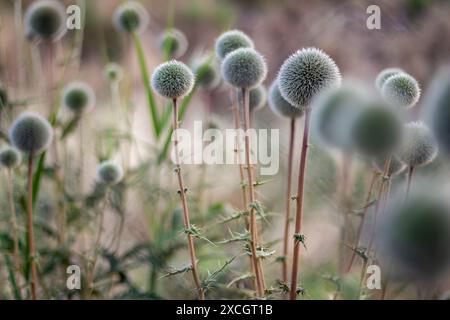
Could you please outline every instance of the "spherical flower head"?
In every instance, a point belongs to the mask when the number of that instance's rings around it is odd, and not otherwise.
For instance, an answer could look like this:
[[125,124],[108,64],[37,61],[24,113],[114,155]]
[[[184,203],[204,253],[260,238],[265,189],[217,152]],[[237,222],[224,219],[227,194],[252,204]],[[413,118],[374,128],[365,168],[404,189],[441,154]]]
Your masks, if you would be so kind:
[[[266,86],[260,85],[249,91],[249,107],[251,111],[256,111],[263,108],[266,105],[267,101],[267,91],[265,87]],[[239,101],[243,101],[242,91],[238,91],[238,97]]]
[[64,89],[62,97],[62,105],[66,108],[71,112],[76,115],[80,115],[92,109],[95,104],[95,93],[91,86],[83,82],[76,81],[68,84]]
[[18,166],[21,162],[22,157],[21,156],[20,152],[16,149],[8,146],[9,147],[4,147],[0,149],[0,165],[4,166],[6,168],[11,169]]
[[174,60],[167,62],[160,65],[155,69],[152,75],[152,85],[156,92],[162,96],[169,99],[178,99],[190,93],[193,88],[195,81],[194,75],[188,66],[181,62]]
[[[387,176],[390,177],[396,176],[403,172],[406,168],[406,164],[399,159],[398,156],[391,156],[390,159],[389,167],[388,169]],[[384,174],[386,157],[384,156],[376,156],[372,162],[374,169],[380,174]]]
[[281,94],[285,99],[293,105],[300,107],[308,107],[312,101],[320,92],[333,87],[339,86],[341,81],[341,77],[339,69],[333,60],[321,50],[314,48],[306,48],[298,51],[290,56],[283,64],[280,69],[278,76],[278,81]]
[[312,101],[312,130],[324,144],[350,152],[353,146],[351,135],[351,125],[358,114],[365,105],[365,93],[356,86],[346,84],[346,85],[329,89],[320,94]]
[[420,97],[421,91],[418,82],[411,76],[405,73],[399,73],[401,74],[394,75],[388,78],[385,82],[381,90],[381,94],[388,103],[395,107],[400,108],[409,108],[414,106],[418,101]]
[[450,152],[450,66],[443,68],[435,75],[424,99],[424,110],[425,112],[424,117],[435,135],[436,139],[437,139],[442,150],[449,154]]
[[111,161],[106,161],[97,166],[97,177],[98,181],[106,185],[112,186],[118,184],[123,178],[123,171],[121,166]]
[[375,83],[376,88],[381,92],[381,90],[383,86],[387,79],[394,75],[401,74],[405,72],[402,69],[398,68],[386,68],[379,73],[376,78]]
[[411,167],[415,167],[425,165],[433,161],[437,156],[439,149],[435,138],[432,132],[424,123],[419,121],[420,122],[411,122],[405,125],[404,132],[404,136],[400,146],[399,155],[402,161]]
[[134,1],[127,1],[117,7],[113,15],[113,24],[119,31],[131,33],[141,33],[147,28],[149,20],[149,16],[147,11],[143,5],[138,2]]
[[0,111],[7,106],[8,102],[8,95],[5,87],[0,82]]
[[192,64],[195,76],[197,85],[205,89],[211,90],[217,87],[220,83],[220,75],[218,65],[216,60],[208,57],[202,57],[194,60]]
[[283,98],[281,94],[279,89],[277,80],[275,80],[270,87],[268,97],[269,106],[274,113],[280,116],[291,118],[295,118],[300,117],[304,114],[304,109],[296,107],[292,105]]
[[240,48],[253,48],[254,46],[253,42],[251,38],[241,31],[237,30],[232,30],[224,33],[219,36],[216,41],[215,45],[215,49],[217,57],[221,60],[225,59],[228,54]]
[[158,41],[158,45],[159,49],[162,54],[168,52],[169,56],[173,58],[178,58],[184,55],[188,48],[188,41],[186,37],[180,30],[174,29],[166,30],[160,35]]
[[382,228],[379,233],[383,244],[382,248],[387,249],[387,256],[393,258],[394,265],[402,269],[403,277],[407,273],[411,276],[422,278],[434,277],[445,271],[449,265],[450,259],[450,250],[448,249],[450,244],[450,211],[447,202],[436,196],[429,195],[422,191],[420,194],[411,194],[408,201],[404,204],[404,199],[399,199],[392,204],[384,216],[386,220],[381,224]]
[[108,81],[113,82],[119,82],[122,80],[123,76],[123,70],[121,66],[119,64],[115,63],[110,63],[106,65],[105,70],[105,76]]
[[26,34],[33,39],[36,38],[46,41],[55,41],[60,39],[66,32],[66,15],[64,6],[56,0],[40,0],[32,3],[27,9],[24,17]]
[[11,142],[14,147],[24,153],[37,154],[48,148],[52,141],[53,137],[53,129],[48,121],[40,115],[30,112],[25,112],[20,115],[13,123],[9,131],[9,137]]
[[257,86],[265,79],[267,72],[267,67],[263,56],[253,49],[249,48],[240,48],[228,54],[222,62],[221,72],[224,80],[233,86],[239,88],[251,89]]
[[394,111],[381,104],[375,102],[361,110],[353,122],[351,129],[351,133],[352,143],[356,150],[365,155],[374,157],[387,154],[397,147],[400,141],[402,134],[402,125],[398,116]]

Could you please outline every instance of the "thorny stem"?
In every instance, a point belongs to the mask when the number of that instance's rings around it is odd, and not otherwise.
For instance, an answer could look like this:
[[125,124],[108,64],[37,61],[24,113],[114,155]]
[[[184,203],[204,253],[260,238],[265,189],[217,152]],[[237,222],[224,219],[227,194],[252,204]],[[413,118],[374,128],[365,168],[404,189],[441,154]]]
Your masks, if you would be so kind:
[[14,246],[14,255],[15,267],[18,271],[20,268],[19,243],[18,236],[18,229],[16,213],[14,202],[13,185],[12,173],[11,169],[7,169],[8,191],[8,198],[10,207],[11,215],[11,221],[13,238]]
[[407,181],[407,187],[405,197],[405,203],[408,200],[412,183],[413,176],[414,174],[415,168],[414,166],[410,166],[409,169]]
[[[303,199],[305,174],[307,155],[309,135],[310,109],[311,108],[307,108],[305,112],[305,120],[303,138],[300,162],[299,167],[298,187],[297,191],[296,202],[296,210],[295,233],[297,235],[299,235],[301,231],[302,221]],[[291,300],[295,300],[297,296],[298,267],[300,255],[300,247],[302,244],[296,239],[294,239],[293,257],[291,278],[290,297]]]
[[[179,188],[179,193],[183,211],[184,222],[184,226],[186,230],[191,228],[189,213],[186,196],[186,191],[183,178],[181,171],[180,161],[178,151],[178,131],[179,126],[178,121],[178,112],[177,99],[173,99],[173,123],[174,145],[175,161],[176,159],[175,170],[178,178]],[[193,235],[189,233],[187,234],[189,251],[191,261],[193,278],[197,289],[200,300],[205,300],[205,296],[204,292],[199,276],[193,236]]]
[[[247,210],[246,208],[248,203],[246,183],[244,173],[244,165],[242,164],[241,153],[242,148],[241,143],[240,131],[241,127],[241,121],[240,117],[238,95],[236,90],[236,95],[233,95],[233,90],[230,95],[232,103],[232,109],[234,117],[235,127],[237,133],[236,137],[235,150],[237,156],[239,167],[239,171],[243,202],[242,205],[243,210]],[[249,217],[245,217],[246,230],[250,230],[250,221]],[[252,277],[253,284],[253,288],[257,291],[257,281],[256,277]],[[250,263],[253,275],[255,274],[255,270],[252,258],[250,256]]]
[[342,276],[344,268],[346,259],[346,254],[345,245],[347,241],[348,233],[348,229],[350,222],[349,215],[350,201],[350,194],[351,190],[350,185],[351,161],[351,157],[344,151],[342,154],[342,187],[338,195],[339,197],[338,201],[339,201],[341,209],[344,215],[344,223],[341,227],[341,242],[339,246],[339,272]]
[[34,238],[33,217],[33,160],[34,154],[31,152],[28,159],[28,191],[27,214],[27,220],[28,242],[30,260],[31,278],[30,287],[32,299],[35,300],[37,299],[36,291],[37,281],[36,255]]
[[370,205],[370,201],[371,199],[374,186],[377,179],[376,180],[378,173],[374,169],[372,176],[370,184],[367,195],[365,200],[363,212],[361,216],[360,224],[359,224],[357,232],[356,239],[353,250],[352,256],[351,256],[349,264],[347,268],[346,273],[350,272],[352,268],[352,266],[356,257],[356,250],[358,249],[362,234],[362,232],[367,212]]
[[282,281],[287,284],[288,278],[288,261],[287,261],[289,246],[289,234],[291,215],[290,217],[292,198],[292,193],[291,189],[292,181],[293,157],[294,153],[294,145],[296,126],[296,119],[292,117],[290,124],[290,133],[289,148],[288,161],[287,184],[286,207],[285,223],[284,234],[283,251],[282,270]]
[[[248,179],[248,191],[250,204],[254,204],[256,200],[253,182],[253,172],[250,161],[250,137],[248,132],[250,125],[249,90],[242,87],[243,106],[244,112],[244,126],[245,134],[244,138],[245,144],[245,148],[246,168]],[[257,231],[256,215],[254,206],[248,206],[250,213],[250,233],[251,237],[250,246],[254,268],[257,287],[257,295],[261,297],[263,296],[265,292],[262,268],[260,261],[257,255],[257,244],[258,238]]]

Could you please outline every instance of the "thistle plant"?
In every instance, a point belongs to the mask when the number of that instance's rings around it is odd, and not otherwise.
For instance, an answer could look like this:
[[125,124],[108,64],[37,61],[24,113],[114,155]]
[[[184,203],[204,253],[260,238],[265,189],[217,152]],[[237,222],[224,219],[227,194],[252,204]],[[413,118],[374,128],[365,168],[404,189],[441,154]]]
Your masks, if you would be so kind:
[[105,77],[108,81],[113,82],[120,82],[123,78],[123,73],[124,75],[123,69],[119,64],[115,63],[112,62],[112,63],[107,64],[105,68]]
[[60,39],[66,33],[66,15],[64,6],[60,2],[53,0],[39,0],[33,2],[27,9],[24,17],[26,34],[31,38],[47,42],[54,42]]
[[70,83],[64,88],[62,96],[62,105],[69,111],[77,118],[81,117],[82,114],[90,111],[94,107],[95,103],[95,94],[92,88],[87,84],[83,82],[79,81],[75,81]]
[[179,141],[178,136],[179,121],[178,114],[178,100],[189,94],[193,88],[195,80],[193,72],[183,63],[173,60],[159,65],[154,71],[152,75],[152,85],[157,93],[167,99],[173,100],[173,119],[172,124],[174,137],[173,142],[175,157],[175,170],[178,180],[179,188],[178,192],[183,210],[184,227],[187,234],[189,251],[193,276],[200,300],[205,300],[204,292],[199,274],[194,242],[193,235],[190,231],[192,229],[186,195],[187,189],[186,190],[181,168],[178,146]]
[[160,51],[163,55],[167,55],[167,57],[172,59],[176,59],[184,55],[188,48],[188,41],[185,35],[180,30],[172,28],[164,31],[159,37],[158,42],[158,47]]
[[400,74],[393,75],[387,78],[383,85],[381,89],[381,93],[385,100],[390,104],[395,107],[404,108],[404,109],[413,107],[418,101],[420,97],[421,91],[418,82],[411,76],[405,73],[398,73]]
[[263,57],[256,51],[250,48],[239,48],[227,54],[225,58],[222,62],[221,71],[223,79],[232,86],[240,90],[243,98],[244,122],[244,130],[246,133],[244,138],[245,150],[245,156],[248,184],[248,195],[249,195],[247,207],[250,212],[249,218],[251,239],[250,244],[250,249],[252,257],[252,267],[255,274],[258,296],[263,296],[265,291],[265,282],[261,262],[257,254],[258,240],[258,232],[256,222],[256,213],[255,206],[257,201],[255,196],[253,170],[250,162],[251,144],[248,132],[250,128],[250,116],[249,93],[251,89],[259,85],[265,79],[267,72],[267,67]]
[[219,36],[216,41],[215,46],[215,50],[217,57],[221,60],[225,59],[228,54],[240,48],[254,48],[253,40],[247,35],[241,31],[237,30],[232,30],[224,33]]
[[404,130],[404,136],[398,152],[400,158],[409,168],[406,194],[406,198],[408,197],[410,190],[413,176],[415,168],[429,164],[436,158],[439,148],[435,138],[431,130],[422,122],[411,122],[406,124]]
[[310,120],[310,106],[312,101],[317,95],[325,90],[338,86],[341,82],[341,78],[339,70],[334,61],[325,53],[315,48],[306,48],[298,51],[292,55],[283,63],[278,74],[278,83],[281,95],[290,103],[294,106],[305,109],[305,121],[303,139],[299,169],[298,187],[296,199],[297,206],[296,211],[294,242],[293,258],[291,278],[290,299],[295,300],[297,295],[298,266],[301,241],[299,240],[305,238],[301,234],[301,226],[303,203],[304,183],[308,145]]
[[285,100],[280,93],[277,80],[275,80],[270,87],[268,100],[271,110],[276,114],[290,119],[289,151],[288,152],[287,182],[285,223],[284,227],[283,240],[282,271],[282,281],[287,284],[288,280],[288,254],[289,248],[291,212],[292,192],[291,190],[292,186],[292,176],[293,166],[294,148],[296,129],[296,119],[304,115],[304,110],[301,108],[295,107]]
[[17,271],[20,267],[20,260],[19,245],[18,228],[17,219],[14,200],[13,179],[13,169],[20,165],[22,158],[20,152],[14,148],[8,146],[0,149],[0,167],[4,167],[6,169],[8,185],[7,187],[8,193],[8,200],[10,208],[10,213],[12,233],[12,237],[14,245],[14,258],[15,264]]
[[398,68],[387,68],[383,70],[377,75],[377,76],[375,80],[375,85],[377,89],[377,90],[381,92],[383,86],[387,79],[394,75],[403,74],[404,72],[402,69]]
[[149,17],[147,12],[145,8],[139,2],[135,1],[126,1],[117,7],[113,15],[113,23],[116,28],[120,31],[128,33],[134,33],[139,34],[143,32],[146,28],[149,22]]
[[221,80],[220,77],[220,71],[217,62],[209,57],[205,56],[206,57],[201,57],[194,60],[192,64],[192,69],[196,77],[196,85],[197,85],[206,90],[212,90],[219,86]]
[[33,301],[37,298],[36,292],[37,280],[36,257],[36,252],[34,239],[33,216],[33,161],[34,157],[49,147],[53,138],[53,129],[47,120],[37,114],[29,112],[24,112],[13,123],[9,132],[9,137],[12,144],[18,150],[27,155],[28,159],[27,205],[27,223],[28,243],[30,258],[29,262],[31,273],[30,291]]

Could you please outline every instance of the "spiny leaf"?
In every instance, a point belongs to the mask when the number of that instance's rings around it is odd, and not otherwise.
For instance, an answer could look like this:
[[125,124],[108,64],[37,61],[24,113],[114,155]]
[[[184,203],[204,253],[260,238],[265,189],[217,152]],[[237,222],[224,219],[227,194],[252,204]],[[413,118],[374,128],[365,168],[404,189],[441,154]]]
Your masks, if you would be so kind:
[[160,278],[164,278],[173,276],[181,274],[186,273],[192,270],[192,265],[190,264],[186,266],[179,269],[173,268],[169,269],[167,273],[161,276]]
[[301,242],[305,249],[307,249],[306,244],[306,236],[301,234],[294,234],[294,239],[296,243]]
[[251,273],[246,273],[242,275],[235,278],[228,283],[226,287],[228,288],[232,286],[234,284],[238,282],[243,281],[249,279],[253,279],[254,277],[255,276]]
[[215,245],[214,243],[205,237],[201,235],[201,229],[195,226],[196,225],[192,225],[188,228],[185,228],[184,231],[187,234],[189,234],[196,238],[204,240],[210,243],[211,244]]
[[250,234],[248,230],[245,230],[244,233],[232,232],[230,229],[230,232],[231,238],[227,239],[224,240],[219,242],[221,244],[226,244],[230,243],[243,241],[247,242],[250,241]]
[[238,211],[236,212],[235,212],[231,215],[227,217],[223,217],[219,222],[220,223],[226,223],[230,222],[234,220],[240,219],[240,218],[249,216],[249,212],[247,211]]

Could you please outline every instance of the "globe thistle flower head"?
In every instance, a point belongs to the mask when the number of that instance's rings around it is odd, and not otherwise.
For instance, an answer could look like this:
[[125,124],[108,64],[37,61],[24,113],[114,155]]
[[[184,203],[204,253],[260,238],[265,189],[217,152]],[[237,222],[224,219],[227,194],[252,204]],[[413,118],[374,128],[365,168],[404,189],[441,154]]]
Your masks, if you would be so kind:
[[449,155],[450,151],[450,66],[443,68],[435,75],[424,99],[424,110],[425,112],[424,117],[432,130],[442,150]]
[[315,98],[312,103],[312,132],[326,145],[348,151],[350,151],[353,147],[351,136],[351,124],[355,118],[366,104],[364,91],[353,85],[347,84],[341,87],[336,87],[326,90]]
[[21,162],[22,158],[20,152],[16,149],[8,146],[0,149],[0,165],[5,167],[6,168],[11,169],[18,166]]
[[313,48],[306,48],[298,51],[290,56],[282,65],[278,74],[278,81],[281,94],[288,102],[295,106],[302,107],[308,107],[312,101],[320,92],[333,87],[339,86],[341,81],[341,76],[338,68],[334,61],[329,56],[319,49]]
[[194,85],[195,81],[194,75],[190,68],[183,63],[175,60],[170,61],[160,65],[155,69],[152,75],[152,85],[156,92],[162,96],[169,99],[175,99],[180,98],[190,93]]
[[174,29],[166,30],[160,35],[158,41],[158,46],[161,53],[164,54],[167,52],[171,58],[178,58],[184,55],[188,48],[188,41],[185,35],[180,30]]
[[[267,101],[267,91],[265,87],[266,86],[260,85],[249,91],[249,107],[251,111],[256,111],[261,109],[266,105]],[[239,101],[243,101],[242,91],[238,90],[238,97]]]
[[62,103],[64,107],[71,112],[76,115],[82,115],[80,114],[90,111],[94,107],[96,98],[94,90],[88,84],[79,81],[75,81],[68,84],[64,89],[62,97]]
[[60,39],[66,32],[66,15],[64,6],[56,0],[40,0],[32,3],[27,9],[24,17],[25,25],[25,32],[27,36],[36,39],[47,41],[55,41]]
[[215,49],[217,57],[221,60],[225,59],[228,54],[240,48],[253,48],[254,46],[252,39],[247,35],[241,31],[237,30],[232,30],[224,33],[219,36],[216,41],[215,45]]
[[414,106],[418,101],[421,95],[421,91],[418,82],[411,76],[405,73],[399,73],[388,78],[382,86],[381,93],[384,99],[391,105],[397,108],[409,108]]
[[8,105],[8,95],[5,87],[0,82],[0,111]]
[[127,1],[117,7],[113,15],[113,23],[117,30],[124,32],[131,33],[141,33],[147,28],[149,20],[149,16],[147,11],[144,6],[140,3],[136,1]]
[[249,48],[240,48],[228,54],[222,62],[221,72],[225,81],[236,88],[241,88],[250,89],[259,85],[265,78],[267,74],[267,67],[263,56],[253,49]]
[[377,102],[372,102],[361,110],[355,118],[352,124],[351,131],[351,137],[354,148],[362,154],[367,156],[374,157],[387,154],[395,149],[398,145],[402,136],[402,125],[398,116],[394,110],[390,109],[382,104]]
[[436,157],[439,150],[438,145],[432,132],[423,122],[411,122],[405,125],[404,136],[399,151],[400,159],[411,167],[415,167],[425,165],[433,161]]
[[398,68],[387,68],[383,70],[377,75],[377,76],[375,80],[375,85],[379,92],[380,91],[381,93],[381,90],[384,84],[387,80],[389,78],[394,75],[401,74],[405,72],[402,69]]
[[106,65],[105,70],[105,76],[108,81],[113,82],[119,82],[122,80],[123,76],[123,69],[119,64],[115,63],[110,63]]
[[[403,172],[406,168],[408,166],[397,157],[399,156],[391,156],[390,159],[389,167],[387,172],[387,176],[390,177],[396,176]],[[372,162],[374,169],[380,174],[384,174],[386,157],[384,156],[376,156]]]
[[280,116],[291,118],[295,118],[300,117],[304,114],[304,109],[296,107],[292,105],[283,98],[279,90],[278,84],[277,80],[274,80],[270,87],[268,97],[269,106],[274,113]]
[[9,137],[12,145],[17,149],[24,153],[37,154],[48,148],[53,138],[53,129],[48,121],[38,114],[30,112],[24,112],[14,121],[9,131]]
[[123,178],[123,170],[121,166],[111,161],[105,161],[98,165],[97,170],[97,178],[100,183],[111,186],[114,185],[118,184]]
[[195,75],[196,80],[196,84],[204,89],[211,90],[219,86],[221,80],[220,77],[219,68],[216,59],[206,56],[202,57],[199,57],[193,60],[192,64],[192,68]]
[[421,193],[413,192],[405,204],[403,196],[392,203],[385,215],[379,232],[382,251],[389,257],[393,258],[393,262],[398,275],[423,279],[436,277],[448,268],[450,260],[450,253],[448,249],[450,244],[450,210],[447,202],[438,196],[428,194],[423,191]]

